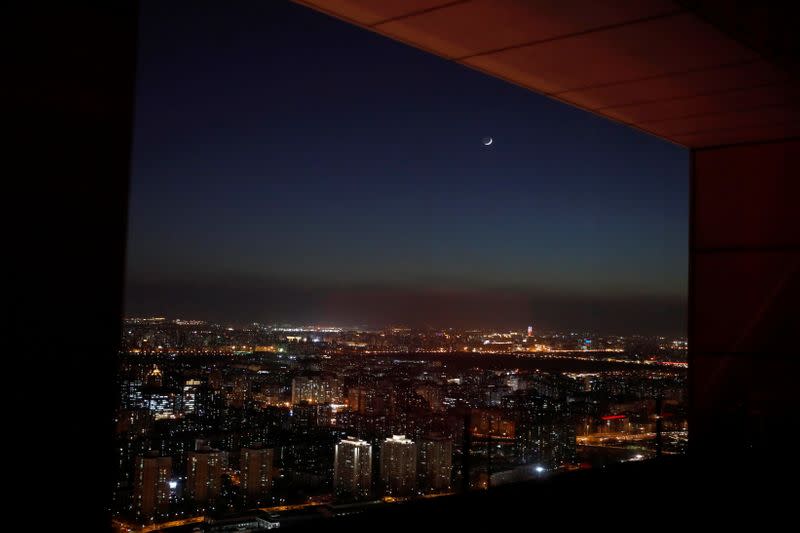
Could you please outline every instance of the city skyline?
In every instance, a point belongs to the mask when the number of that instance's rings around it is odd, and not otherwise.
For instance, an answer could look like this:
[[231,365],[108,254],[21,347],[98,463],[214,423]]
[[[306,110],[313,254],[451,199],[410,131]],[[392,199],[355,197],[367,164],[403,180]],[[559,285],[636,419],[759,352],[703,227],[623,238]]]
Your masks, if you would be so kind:
[[177,316],[164,313],[141,315],[131,315],[123,317],[123,325],[128,324],[175,324],[183,326],[210,326],[232,328],[245,330],[253,326],[281,331],[363,332],[400,329],[411,331],[475,331],[512,332],[523,337],[528,337],[544,335],[585,334],[626,337],[635,336],[658,336],[676,338],[687,338],[684,334],[663,331],[654,333],[637,331],[604,331],[597,328],[543,328],[540,321],[534,328],[533,322],[526,323],[519,320],[514,324],[496,326],[489,324],[467,327],[462,327],[445,324],[427,324],[422,326],[396,322],[374,323],[362,323],[331,321],[297,321],[279,320],[268,322],[249,320],[242,321],[224,320],[213,320],[190,315]]
[[371,506],[445,496],[615,464],[686,453],[688,158],[685,150],[288,2],[184,5],[144,1],[141,7],[124,312],[116,390],[114,520],[121,530],[155,525],[262,528],[291,527],[296,521],[361,513]]
[[523,481],[532,481],[610,465],[686,453],[688,426],[686,411],[687,342],[681,339],[566,334],[550,336],[525,327],[514,332],[445,330],[432,332],[390,327],[380,331],[322,327],[278,327],[253,324],[241,329],[192,319],[126,318],[122,331],[115,416],[116,483],[114,489],[113,519],[120,530],[136,530],[146,525],[180,528],[207,521],[212,532],[220,520],[254,528],[291,527],[301,521],[359,514],[377,506],[393,506],[409,500],[443,497]]

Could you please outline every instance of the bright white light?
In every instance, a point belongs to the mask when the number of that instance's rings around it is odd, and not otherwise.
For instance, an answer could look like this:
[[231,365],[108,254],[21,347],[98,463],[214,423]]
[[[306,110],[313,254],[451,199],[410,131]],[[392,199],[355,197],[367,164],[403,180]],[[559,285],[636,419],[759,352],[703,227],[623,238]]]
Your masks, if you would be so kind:
[[177,481],[169,481],[169,488],[174,490],[175,489],[177,488]]
[[541,473],[545,471],[544,467],[540,466],[536,466],[535,469],[537,473]]

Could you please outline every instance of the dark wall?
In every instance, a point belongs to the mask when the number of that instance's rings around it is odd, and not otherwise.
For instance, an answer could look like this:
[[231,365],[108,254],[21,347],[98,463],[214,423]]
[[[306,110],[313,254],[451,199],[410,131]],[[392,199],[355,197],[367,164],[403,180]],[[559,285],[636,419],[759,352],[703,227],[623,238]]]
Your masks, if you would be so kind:
[[8,359],[21,366],[5,384],[14,392],[4,412],[20,416],[19,424],[6,424],[3,430],[11,464],[20,468],[18,475],[7,475],[9,489],[55,522],[88,531],[106,531],[111,520],[107,512],[112,470],[111,434],[115,362],[120,330],[135,73],[137,12],[135,0],[116,0],[109,2],[30,3],[26,8],[10,8],[5,23],[17,33],[10,51],[17,71],[6,79],[12,90],[13,137],[18,144],[4,168],[4,179],[16,189],[4,199],[17,215],[7,229],[18,239],[7,259],[16,274],[8,281],[14,298],[9,302],[12,335],[20,341],[20,349],[8,353]]
[[790,411],[795,411],[794,396],[800,335],[800,313],[797,300],[800,277],[800,224],[797,205],[800,198],[800,139],[697,150],[693,153],[690,252],[690,398],[692,413],[690,431],[692,455],[712,458],[764,451],[774,452],[785,444]]

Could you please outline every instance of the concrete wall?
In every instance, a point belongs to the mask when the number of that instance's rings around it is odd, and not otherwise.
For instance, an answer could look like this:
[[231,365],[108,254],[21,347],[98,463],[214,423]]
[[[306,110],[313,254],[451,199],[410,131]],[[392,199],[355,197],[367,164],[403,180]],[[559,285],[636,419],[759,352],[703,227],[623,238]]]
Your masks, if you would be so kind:
[[790,411],[796,409],[793,389],[800,376],[796,373],[800,347],[800,309],[797,301],[800,272],[800,219],[797,212],[800,199],[800,139],[695,150],[692,156],[691,223],[690,230],[690,302],[689,317],[691,418],[690,423],[691,454],[696,457],[718,458],[766,449],[775,453],[792,425],[786,417]]

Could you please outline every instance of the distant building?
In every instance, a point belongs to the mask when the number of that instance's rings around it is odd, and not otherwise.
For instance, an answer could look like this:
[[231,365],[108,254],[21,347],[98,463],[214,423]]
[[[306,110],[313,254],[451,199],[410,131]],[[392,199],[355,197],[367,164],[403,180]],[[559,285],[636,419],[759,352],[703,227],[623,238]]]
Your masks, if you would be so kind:
[[149,452],[136,458],[134,480],[134,506],[137,517],[141,520],[148,521],[166,512],[169,503],[170,491],[169,482],[172,471],[172,457],[160,457],[157,452]]
[[367,411],[371,399],[370,388],[363,386],[353,386],[348,391],[347,402],[350,409],[364,415]]
[[120,407],[123,409],[134,409],[145,408],[145,403],[143,399],[142,390],[144,383],[142,379],[132,378],[121,380],[121,398]]
[[154,363],[152,370],[148,373],[147,378],[147,385],[151,387],[161,387],[163,384],[163,376],[161,370]]
[[443,409],[442,398],[442,392],[441,388],[431,385],[422,385],[415,388],[415,393],[424,399],[432,410],[439,411]]
[[508,418],[503,410],[496,409],[473,409],[470,416],[471,432],[474,436],[485,436],[497,438],[513,439],[515,435],[515,421]]
[[392,416],[396,413],[397,393],[392,383],[388,382],[383,382],[373,386],[358,385],[349,388],[347,398],[347,403],[350,409],[369,416]]
[[385,493],[392,496],[409,496],[416,490],[417,464],[417,448],[415,443],[402,435],[394,435],[386,440],[381,444],[380,474]]
[[298,404],[302,402],[313,404],[342,403],[342,388],[339,379],[333,375],[321,374],[310,376],[298,376],[293,379],[292,384],[292,404]]
[[422,439],[419,445],[419,478],[421,482],[421,487],[426,491],[434,492],[447,491],[451,490],[452,466],[452,455],[453,443],[451,438],[438,435],[429,435]]
[[248,501],[258,501],[265,497],[270,491],[272,483],[273,450],[261,447],[247,447],[241,449],[240,462],[240,477],[242,490]]
[[368,442],[349,437],[339,442],[335,447],[334,468],[334,489],[337,497],[358,499],[363,498],[368,498],[371,492],[372,468],[372,448]]
[[291,429],[299,434],[308,434],[313,428],[330,426],[333,413],[330,404],[311,404],[304,401],[292,406],[291,415]]
[[221,480],[224,461],[223,452],[204,446],[199,446],[200,449],[188,452],[186,492],[189,498],[195,501],[205,503],[214,501],[219,495],[221,487]]
[[513,390],[512,387],[506,384],[488,384],[485,391],[487,404],[490,406],[499,406],[501,403],[503,398],[510,394]]
[[177,406],[180,400],[177,394],[173,390],[161,387],[155,388],[145,388],[142,392],[143,401],[146,407],[151,413],[155,420],[159,420],[174,419],[180,416]]
[[202,385],[202,381],[195,379],[189,379],[185,381],[182,391],[182,399],[181,397],[182,410],[184,414],[194,414],[196,411],[196,401],[198,390]]

